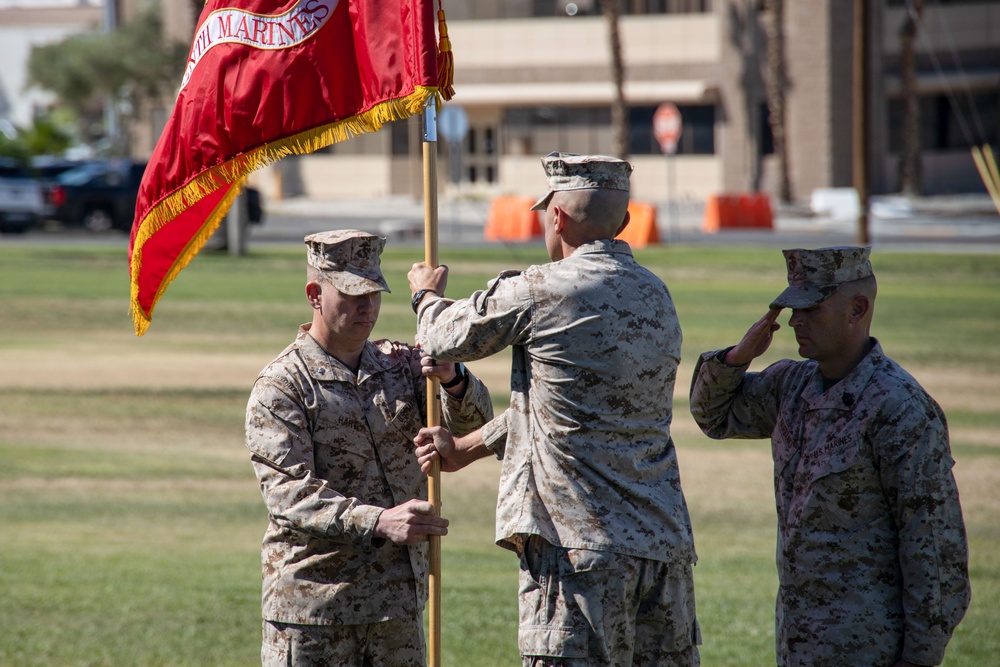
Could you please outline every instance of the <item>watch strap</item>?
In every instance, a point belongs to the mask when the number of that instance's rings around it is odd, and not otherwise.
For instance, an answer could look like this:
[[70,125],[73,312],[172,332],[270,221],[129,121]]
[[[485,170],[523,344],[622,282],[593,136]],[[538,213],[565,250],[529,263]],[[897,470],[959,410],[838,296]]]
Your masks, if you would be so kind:
[[464,363],[457,363],[455,366],[456,374],[454,378],[446,383],[441,383],[441,387],[446,389],[454,387],[458,385],[466,379],[467,372]]
[[411,303],[412,308],[414,313],[418,312],[419,305],[422,300],[428,293],[432,293],[439,296],[436,290],[430,289],[421,289],[416,292],[413,297]]

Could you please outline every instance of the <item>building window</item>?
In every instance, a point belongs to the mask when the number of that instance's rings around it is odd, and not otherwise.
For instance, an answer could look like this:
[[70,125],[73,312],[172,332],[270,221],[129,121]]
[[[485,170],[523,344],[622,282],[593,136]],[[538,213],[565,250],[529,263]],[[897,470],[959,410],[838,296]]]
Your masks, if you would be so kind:
[[611,152],[610,111],[609,107],[545,107],[510,108],[505,110],[503,117],[504,155],[526,155],[545,154],[554,150],[585,154],[606,154]]
[[409,140],[410,124],[407,119],[401,119],[389,123],[391,138],[391,153],[395,156],[403,156],[408,155],[410,151]]
[[[950,98],[946,95],[919,96],[920,147],[923,152],[943,152],[965,150],[985,142],[996,143],[1000,138],[1000,94],[996,91],[981,91]],[[903,140],[902,133],[903,101],[897,98],[889,101],[888,115],[891,120],[889,124],[889,149],[892,154],[901,152]]]
[[495,143],[494,130],[491,126],[484,129],[483,148],[483,153],[489,155],[495,155]]
[[768,104],[765,102],[760,104],[760,112],[759,116],[760,120],[760,137],[759,152],[761,156],[774,154],[774,140],[773,133],[770,122],[770,110]]

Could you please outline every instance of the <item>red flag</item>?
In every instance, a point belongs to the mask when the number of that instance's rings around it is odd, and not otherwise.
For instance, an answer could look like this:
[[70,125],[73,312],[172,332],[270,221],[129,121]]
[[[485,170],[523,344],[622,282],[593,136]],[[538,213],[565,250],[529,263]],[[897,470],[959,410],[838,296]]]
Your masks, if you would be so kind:
[[148,328],[155,305],[171,280],[187,265],[219,226],[249,172],[287,155],[307,153],[359,134],[378,130],[384,123],[420,112],[432,95],[451,96],[450,80],[438,80],[438,71],[450,75],[450,55],[442,10],[437,13],[442,26],[441,67],[435,37],[433,0],[208,0],[200,18],[174,110],[150,159],[140,187],[130,242],[131,309],[137,336]]

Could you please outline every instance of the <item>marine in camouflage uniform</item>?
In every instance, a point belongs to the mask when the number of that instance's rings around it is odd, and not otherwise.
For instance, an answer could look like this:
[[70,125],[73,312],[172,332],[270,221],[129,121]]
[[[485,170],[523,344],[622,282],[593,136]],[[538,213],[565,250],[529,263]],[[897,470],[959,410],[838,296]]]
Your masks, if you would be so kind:
[[[349,229],[306,237],[311,275],[305,291],[315,309],[314,321],[301,327],[294,342],[263,370],[254,386],[247,409],[246,440],[269,516],[262,552],[264,638],[261,657],[264,665],[425,665],[421,615],[426,599],[427,559],[426,536],[433,528],[415,529],[418,534],[386,539],[378,529],[394,512],[409,512],[406,518],[418,520],[433,506],[413,499],[426,499],[426,479],[416,462],[412,439],[425,422],[427,373],[459,382],[441,393],[442,420],[461,434],[476,429],[493,416],[486,386],[470,374],[456,377],[451,365],[422,360],[418,349],[401,343],[366,340],[379,312],[369,306],[322,315],[347,294],[370,300],[387,288],[378,264],[384,238]],[[349,359],[341,351],[340,341],[352,336],[357,354]],[[321,336],[333,327],[340,338]],[[349,312],[342,322],[329,321]]]
[[[878,341],[868,335],[875,290],[868,248],[786,249],[789,287],[771,304],[771,312],[749,330],[738,350],[733,348],[702,354],[696,366],[690,396],[691,414],[711,438],[771,438],[779,529],[777,551],[779,587],[776,609],[776,649],[778,666],[879,667],[941,664],[949,638],[968,607],[970,596],[966,535],[955,481],[945,414],[915,379],[884,353]],[[790,321],[806,361],[781,360],[760,372],[748,372],[749,360],[768,348],[778,312],[786,306],[794,309]]]
[[[455,301],[420,291],[440,291],[428,266],[415,265],[409,277],[419,311],[419,338],[426,353],[445,360],[475,360],[512,346],[511,408],[478,433],[478,458],[492,451],[502,462],[496,521],[498,544],[521,554],[519,647],[525,665],[626,665],[635,664],[698,665],[698,634],[692,581],[693,537],[670,430],[673,392],[680,355],[681,332],[671,295],[661,280],[636,262],[627,243],[613,239],[627,217],[629,164],[614,158],[554,153],[543,159],[551,191],[535,206],[546,210],[544,225],[551,263],[503,273],[469,298]],[[616,216],[596,224],[586,214],[604,210],[599,201],[615,201]],[[566,237],[582,239],[577,245],[565,242]],[[573,204],[582,192],[586,205]]]

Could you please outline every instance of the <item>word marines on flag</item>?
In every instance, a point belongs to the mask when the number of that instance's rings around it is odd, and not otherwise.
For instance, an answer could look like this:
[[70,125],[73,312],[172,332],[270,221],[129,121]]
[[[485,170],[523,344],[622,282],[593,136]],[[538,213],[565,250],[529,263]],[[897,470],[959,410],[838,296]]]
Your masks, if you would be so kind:
[[292,9],[273,16],[261,15],[234,8],[227,8],[214,11],[201,25],[193,40],[191,52],[180,88],[184,88],[198,63],[208,49],[223,44],[242,44],[261,49],[284,49],[301,43],[322,27],[337,6],[339,0],[300,0]]

